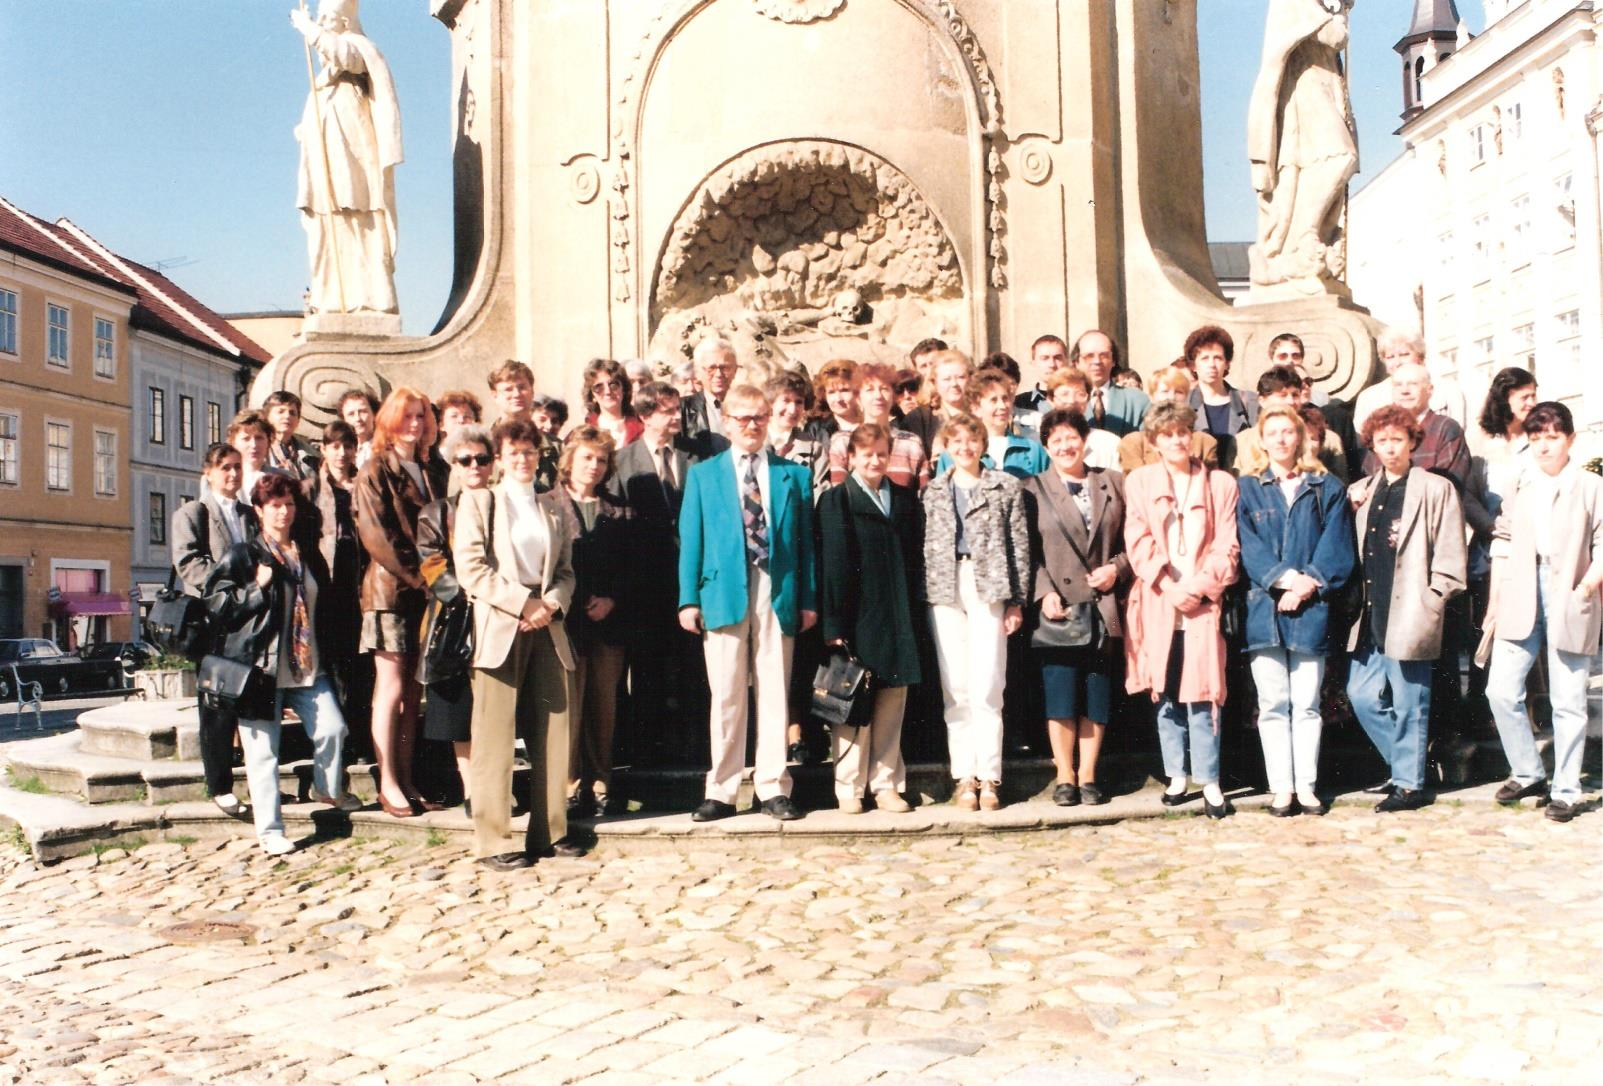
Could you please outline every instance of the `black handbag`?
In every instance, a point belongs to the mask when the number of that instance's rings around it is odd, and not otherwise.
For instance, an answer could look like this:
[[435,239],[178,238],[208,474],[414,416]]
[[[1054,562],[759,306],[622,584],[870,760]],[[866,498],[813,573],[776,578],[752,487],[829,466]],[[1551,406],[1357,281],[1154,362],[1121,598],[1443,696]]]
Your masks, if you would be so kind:
[[418,681],[425,684],[450,680],[468,673],[474,655],[473,607],[465,592],[459,592],[454,597],[432,609],[419,668]]
[[241,716],[257,715],[244,710],[255,707],[262,692],[263,677],[257,668],[216,654],[208,654],[201,659],[197,669],[197,691],[200,698],[208,708],[232,711]]
[[[1066,618],[1058,620],[1048,619],[1036,609],[1036,624],[1030,635],[1031,648],[1046,649],[1074,648],[1097,644],[1100,640],[1100,623],[1095,603],[1084,602],[1065,605]],[[1048,508],[1065,541],[1074,552],[1085,569],[1090,570],[1092,566],[1084,552],[1075,541],[1052,502],[1044,498],[1038,503]],[[1065,596],[1048,570],[1048,576],[1061,600]]]
[[839,726],[859,726],[867,722],[871,714],[871,697],[866,696],[870,686],[870,674],[863,664],[844,649],[832,649],[829,659],[818,668],[814,678],[811,705],[812,715],[826,723]]
[[144,622],[144,637],[164,653],[193,659],[202,654],[210,639],[210,618],[201,599],[187,594],[179,587],[175,587],[175,571],[170,569],[166,587],[158,591],[155,602]]

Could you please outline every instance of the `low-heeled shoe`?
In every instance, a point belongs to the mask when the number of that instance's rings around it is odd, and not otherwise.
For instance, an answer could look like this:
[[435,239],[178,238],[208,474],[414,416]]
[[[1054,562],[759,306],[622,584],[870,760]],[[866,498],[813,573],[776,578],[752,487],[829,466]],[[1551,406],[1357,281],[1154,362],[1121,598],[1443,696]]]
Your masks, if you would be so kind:
[[731,817],[736,814],[736,807],[732,804],[706,798],[695,810],[690,817],[696,822],[709,822]]
[[1191,795],[1187,792],[1176,794],[1164,792],[1162,796],[1162,804],[1166,807],[1173,807],[1181,805],[1187,802],[1191,799]]
[[1088,782],[1079,785],[1079,792],[1082,803],[1089,805],[1102,805],[1108,803],[1108,797],[1096,784]]
[[1558,823],[1567,823],[1576,817],[1577,812],[1577,805],[1562,801],[1554,800],[1547,805],[1544,813],[1545,819]]
[[588,849],[569,840],[559,840],[550,846],[547,854],[551,856],[570,858],[581,858],[588,854]]
[[1296,801],[1302,814],[1319,817],[1326,815],[1329,811],[1329,805],[1321,801],[1311,804],[1300,799]]
[[1299,806],[1298,801],[1294,798],[1283,806],[1277,806],[1271,805],[1268,811],[1271,816],[1281,818],[1292,817],[1298,813]]
[[1548,793],[1548,782],[1543,778],[1525,785],[1513,778],[1503,784],[1495,794],[1494,798],[1497,803],[1509,806],[1516,805],[1524,798],[1535,797],[1539,799]]
[[779,795],[762,802],[761,807],[764,812],[779,821],[786,821],[797,820],[803,817],[803,813],[789,796]]
[[1208,818],[1222,819],[1234,813],[1234,809],[1228,797],[1224,797],[1222,803],[1217,806],[1213,804],[1204,795],[1205,812]]
[[505,872],[531,867],[533,862],[532,858],[525,852],[510,852],[478,858],[478,863],[492,870]]
[[1392,793],[1375,806],[1374,810],[1378,813],[1390,813],[1422,809],[1432,802],[1431,796],[1422,789],[1413,789],[1395,788]]
[[1056,805],[1066,807],[1076,806],[1080,804],[1082,799],[1079,787],[1075,784],[1059,783],[1054,787],[1052,800]]

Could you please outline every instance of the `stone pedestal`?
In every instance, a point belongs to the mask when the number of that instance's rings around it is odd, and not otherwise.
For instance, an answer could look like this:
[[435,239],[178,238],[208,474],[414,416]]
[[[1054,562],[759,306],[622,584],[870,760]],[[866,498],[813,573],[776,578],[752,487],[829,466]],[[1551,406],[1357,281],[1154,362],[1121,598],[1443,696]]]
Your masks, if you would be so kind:
[[398,336],[401,332],[402,324],[400,314],[366,312],[354,313],[313,313],[306,316],[302,325],[302,334],[307,339],[347,340]]
[[[731,337],[753,377],[782,360],[900,358],[922,336],[936,334],[978,355],[1003,348],[1022,358],[1036,336],[1102,327],[1121,339],[1132,366],[1145,372],[1172,360],[1197,324],[1221,323],[1238,338],[1237,382],[1250,387],[1275,332],[1299,332],[1326,390],[1349,394],[1368,379],[1373,356],[1368,315],[1333,297],[1233,308],[1220,295],[1208,261],[1203,217],[1199,70],[1194,4],[1154,0],[604,0],[560,4],[494,0],[436,0],[435,13],[452,30],[457,249],[449,307],[430,336],[385,338],[320,331],[263,371],[255,395],[284,386],[302,394],[308,427],[322,424],[347,385],[469,388],[483,396],[485,374],[510,357],[530,363],[543,390],[576,401],[579,370],[593,356],[675,361],[706,328]],[[860,296],[866,307],[846,321],[840,299]]]

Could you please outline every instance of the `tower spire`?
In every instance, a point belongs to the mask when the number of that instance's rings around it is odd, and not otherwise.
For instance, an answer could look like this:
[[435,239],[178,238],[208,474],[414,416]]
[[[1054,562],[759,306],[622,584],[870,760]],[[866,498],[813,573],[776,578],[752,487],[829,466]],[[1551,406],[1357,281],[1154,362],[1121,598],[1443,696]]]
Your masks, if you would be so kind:
[[1393,47],[1402,58],[1404,94],[1402,117],[1405,124],[1424,109],[1422,80],[1425,72],[1456,52],[1460,17],[1454,0],[1415,0],[1411,22],[1407,32]]

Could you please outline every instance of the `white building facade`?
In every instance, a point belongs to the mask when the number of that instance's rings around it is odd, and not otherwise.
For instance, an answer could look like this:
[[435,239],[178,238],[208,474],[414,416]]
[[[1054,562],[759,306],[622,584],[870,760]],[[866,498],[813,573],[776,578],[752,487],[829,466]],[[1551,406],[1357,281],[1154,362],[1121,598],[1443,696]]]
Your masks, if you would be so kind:
[[1486,0],[1487,29],[1471,41],[1402,41],[1405,152],[1352,197],[1349,216],[1350,282],[1356,300],[1388,323],[1422,331],[1435,375],[1460,382],[1474,416],[1493,373],[1506,366],[1522,366],[1536,373],[1542,397],[1567,403],[1589,447],[1603,446],[1603,392],[1597,364],[1603,349],[1603,235],[1600,231],[1599,132],[1603,127],[1603,48],[1603,0]]

